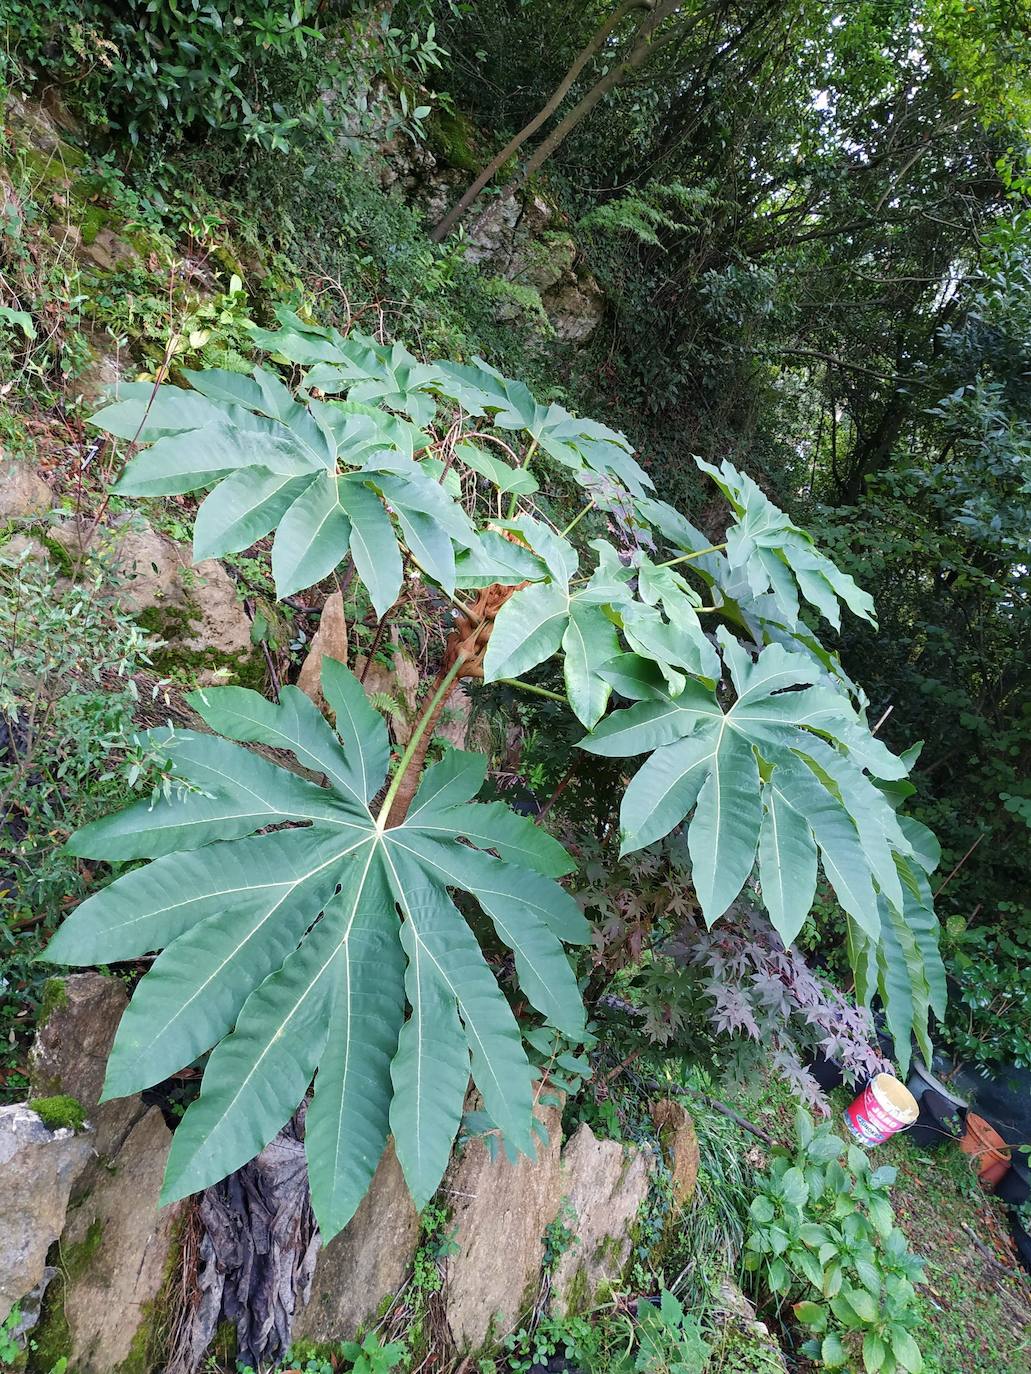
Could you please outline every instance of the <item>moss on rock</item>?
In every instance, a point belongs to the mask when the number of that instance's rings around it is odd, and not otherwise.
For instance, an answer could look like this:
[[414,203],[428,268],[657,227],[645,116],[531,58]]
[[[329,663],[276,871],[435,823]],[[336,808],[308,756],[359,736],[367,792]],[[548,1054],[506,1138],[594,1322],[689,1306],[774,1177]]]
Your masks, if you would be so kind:
[[82,1130],[86,1120],[86,1113],[81,1103],[71,1095],[64,1094],[29,1099],[28,1105],[41,1119],[48,1129],[55,1130],[66,1128],[76,1131]]

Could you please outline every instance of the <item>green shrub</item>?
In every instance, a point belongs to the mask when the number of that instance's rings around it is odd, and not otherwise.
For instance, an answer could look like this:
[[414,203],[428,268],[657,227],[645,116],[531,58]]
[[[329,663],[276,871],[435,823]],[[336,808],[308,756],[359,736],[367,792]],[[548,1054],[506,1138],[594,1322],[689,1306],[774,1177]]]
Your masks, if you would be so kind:
[[848,1145],[825,1124],[815,1128],[810,1115],[800,1108],[796,1115],[796,1150],[774,1149],[770,1171],[759,1180],[759,1190],[750,1207],[750,1224],[744,1263],[761,1298],[792,1303],[795,1319],[814,1334],[803,1350],[825,1368],[863,1369],[869,1374],[895,1374],[896,1369],[919,1374],[924,1362],[912,1332],[920,1320],[914,1284],[923,1277],[923,1262],[909,1252],[905,1235],[895,1224],[888,1193],[897,1173],[890,1165],[872,1171],[866,1153],[856,1145]]

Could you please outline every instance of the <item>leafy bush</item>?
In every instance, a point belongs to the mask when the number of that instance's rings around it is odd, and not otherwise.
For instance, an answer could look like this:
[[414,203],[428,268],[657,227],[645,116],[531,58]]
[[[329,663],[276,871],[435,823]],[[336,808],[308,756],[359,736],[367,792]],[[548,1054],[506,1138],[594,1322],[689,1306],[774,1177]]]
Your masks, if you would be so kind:
[[[368,85],[380,66],[394,66],[401,78],[440,63],[431,25],[427,35],[404,34],[377,19],[374,5],[357,13],[346,26],[320,0],[191,0],[182,6],[171,0],[58,0],[43,12],[37,6],[14,0],[5,10],[13,56],[28,68],[43,68],[49,78],[61,80],[74,104],[97,122],[111,125],[134,144],[143,141],[164,147],[213,131],[283,153],[306,131],[328,131],[342,114],[359,126],[368,112]],[[402,126],[416,129],[430,107],[413,107],[404,93],[402,106],[383,122],[386,137]]]
[[945,927],[946,963],[954,986],[943,1033],[958,1059],[988,1072],[993,1066],[1011,1064],[1024,1069],[1031,1068],[1031,911],[1015,903],[1000,902],[997,910],[1001,929],[980,925],[968,926],[962,917],[951,917]]
[[[487,364],[423,363],[400,344],[324,330],[282,310],[280,331],[255,330],[256,344],[298,369],[293,392],[271,371],[187,373],[191,389],[130,383],[93,421],[112,436],[150,445],[126,464],[116,488],[121,495],[163,496],[211,487],[194,524],[196,558],[241,552],[274,530],[270,562],[278,596],[306,589],[350,563],[383,623],[398,602],[417,598],[445,640],[424,709],[392,776],[386,726],[342,664],[323,663],[323,692],[336,716],[337,734],[298,689],[285,688],[277,706],[242,688],[207,689],[191,701],[218,737],[158,730],[147,737],[185,789],[88,825],[70,842],[73,853],[113,862],[152,859],[82,905],[53,940],[48,957],[71,964],[118,960],[167,947],[138,986],[112,1049],[105,1093],[138,1092],[211,1049],[200,1093],[175,1134],[163,1194],[168,1200],[201,1189],[252,1158],[289,1118],[319,1069],[305,1136],[315,1210],[327,1239],[354,1214],[391,1130],[407,1182],[420,1207],[439,1185],[460,1120],[470,1066],[492,1125],[515,1149],[534,1152],[532,1069],[513,1012],[449,889],[474,897],[499,943],[513,951],[520,993],[550,1025],[580,1043],[585,1015],[563,944],[586,942],[589,929],[573,899],[554,882],[573,864],[546,832],[500,803],[475,804],[487,761],[453,750],[422,774],[433,726],[454,681],[502,682],[568,705],[587,732],[580,747],[604,756],[650,755],[621,801],[624,851],[658,841],[694,811],[687,834],[692,883],[709,924],[725,914],[757,865],[764,904],[785,940],[799,930],[814,895],[818,860],[849,916],[849,949],[865,996],[880,988],[905,1056],[911,1028],[925,1044],[930,1007],[942,1010],[940,966],[925,871],[935,860],[931,836],[893,811],[907,766],[868,731],[852,685],[800,616],[800,596],[837,624],[840,599],[868,617],[869,600],[743,475],[702,464],[729,501],[732,519],[723,542],[713,546],[679,513],[648,495],[651,483],[622,434],[537,399]],[[534,501],[541,475],[558,471],[585,491],[587,506],[560,533]],[[285,747],[325,785],[308,782],[227,740]],[[579,549],[566,537],[598,508],[619,527],[619,543],[596,539]],[[525,679],[560,652],[562,693]],[[613,690],[636,705],[604,715]],[[490,452],[484,435],[496,430],[508,457]],[[712,637],[702,627],[707,614],[722,620]],[[676,552],[655,562],[659,538]],[[724,670],[737,695],[728,708]]]
[[912,1333],[919,1321],[914,1284],[922,1279],[922,1262],[910,1253],[905,1236],[895,1224],[888,1193],[897,1173],[891,1165],[872,1170],[866,1153],[856,1145],[848,1145],[826,1125],[817,1127],[801,1108],[796,1115],[796,1150],[775,1149],[769,1172],[762,1176],[752,1203],[744,1264],[760,1294],[778,1303],[791,1302],[796,1320],[815,1334],[804,1351],[827,1368],[864,1369],[869,1374],[921,1373],[924,1361]]
[[[58,566],[29,557],[7,558],[0,549],[0,895],[6,918],[0,924],[4,1010],[28,1028],[27,1013],[38,1005],[46,970],[34,958],[72,902],[89,891],[93,874],[64,853],[63,843],[73,831],[126,797],[126,786],[118,764],[134,751],[132,717],[138,694],[132,676],[147,663],[155,642],[113,601],[111,581],[97,569],[79,583],[60,579]],[[18,1062],[22,1048],[15,1035],[4,1047],[5,1055]],[[16,1074],[8,1085],[15,1096],[22,1095],[23,1081]],[[136,756],[140,778],[147,773],[143,756]]]

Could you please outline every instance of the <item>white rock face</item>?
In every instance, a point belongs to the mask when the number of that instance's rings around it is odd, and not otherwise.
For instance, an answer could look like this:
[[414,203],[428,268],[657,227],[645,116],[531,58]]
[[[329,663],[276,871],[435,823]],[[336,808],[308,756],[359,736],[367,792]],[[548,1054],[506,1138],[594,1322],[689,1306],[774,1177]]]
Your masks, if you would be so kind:
[[38,1115],[23,1103],[0,1107],[0,1321],[5,1320],[14,1304],[41,1286],[45,1278],[47,1250],[63,1231],[71,1187],[92,1156],[92,1140],[89,1132],[75,1133],[67,1129],[49,1131]]

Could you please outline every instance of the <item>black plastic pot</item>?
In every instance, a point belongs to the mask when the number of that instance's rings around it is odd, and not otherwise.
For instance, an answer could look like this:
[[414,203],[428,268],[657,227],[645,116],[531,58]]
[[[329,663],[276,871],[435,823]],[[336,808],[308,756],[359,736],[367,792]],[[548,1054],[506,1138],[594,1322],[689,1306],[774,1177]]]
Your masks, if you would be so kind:
[[1019,1258],[1022,1266],[1031,1273],[1031,1236],[1021,1223],[1016,1211],[1010,1211],[1010,1224]]
[[1022,1159],[1014,1158],[1011,1162],[1011,1167],[1003,1176],[996,1189],[996,1195],[1005,1202],[1013,1206],[1019,1207],[1031,1198],[1031,1167]]
[[835,1061],[828,1059],[822,1051],[817,1051],[816,1055],[807,1067],[822,1089],[828,1091],[842,1085],[844,1081],[844,1074],[840,1065]]
[[935,1090],[927,1088],[919,1099],[920,1112],[917,1121],[906,1134],[913,1143],[925,1149],[936,1149],[948,1142],[957,1140],[963,1132],[963,1125],[954,1102]]

